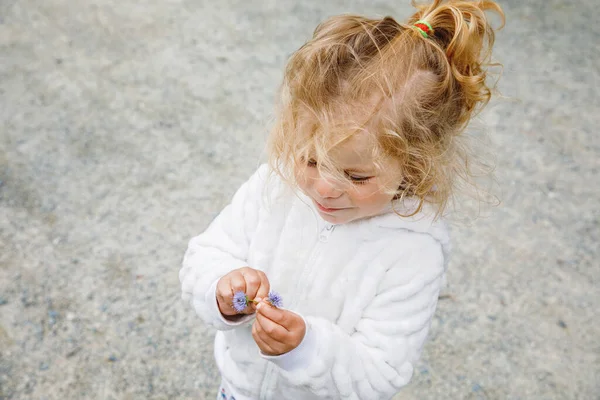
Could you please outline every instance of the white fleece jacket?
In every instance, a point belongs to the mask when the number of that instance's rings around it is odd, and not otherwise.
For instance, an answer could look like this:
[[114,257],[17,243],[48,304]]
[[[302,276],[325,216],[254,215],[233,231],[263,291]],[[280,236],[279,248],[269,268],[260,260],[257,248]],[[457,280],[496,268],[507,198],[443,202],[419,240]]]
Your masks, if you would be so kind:
[[[200,318],[218,330],[215,341],[215,357],[223,378],[238,395],[251,399],[389,399],[411,380],[414,362],[418,359],[433,316],[446,266],[449,244],[446,226],[424,211],[411,218],[402,218],[392,212],[342,225],[332,225],[322,220],[307,197],[290,189],[264,165],[235,194],[232,201],[202,234],[191,239],[179,274],[184,300],[190,301]],[[230,271],[248,265],[265,272],[273,289],[282,295],[285,308],[302,315],[307,323],[307,332],[299,348],[278,357],[268,357],[261,354],[251,335],[252,315],[233,324],[222,317],[216,304],[215,289],[217,280]]]

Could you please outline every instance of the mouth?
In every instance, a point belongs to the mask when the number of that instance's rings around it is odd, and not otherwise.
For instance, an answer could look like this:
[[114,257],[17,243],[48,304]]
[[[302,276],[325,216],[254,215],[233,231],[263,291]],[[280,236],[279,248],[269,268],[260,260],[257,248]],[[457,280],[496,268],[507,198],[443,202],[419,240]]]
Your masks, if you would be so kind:
[[323,212],[328,213],[332,213],[338,211],[344,210],[346,208],[329,208],[325,207],[319,203],[313,200],[318,209]]

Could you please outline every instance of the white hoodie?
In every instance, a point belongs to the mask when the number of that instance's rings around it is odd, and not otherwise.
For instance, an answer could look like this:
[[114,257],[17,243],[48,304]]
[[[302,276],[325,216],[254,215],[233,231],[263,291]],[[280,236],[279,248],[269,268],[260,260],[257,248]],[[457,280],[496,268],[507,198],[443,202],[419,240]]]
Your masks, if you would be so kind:
[[[183,299],[190,302],[200,317],[218,330],[215,341],[215,357],[223,379],[238,398],[261,399],[389,399],[408,383],[413,373],[413,363],[419,358],[437,302],[447,263],[449,244],[447,229],[441,221],[435,221],[429,208],[413,217],[403,218],[392,212],[342,225],[332,225],[321,219],[307,196],[293,191],[263,164],[234,196],[232,201],[202,234],[191,239],[179,274]],[[233,323],[224,319],[219,312],[215,295],[216,282],[231,270],[247,266],[266,272],[272,289],[281,294],[285,308],[302,315],[307,323],[307,332],[299,347],[281,356],[269,357],[260,352],[251,335],[252,315]],[[396,210],[405,215],[406,210],[398,206]]]

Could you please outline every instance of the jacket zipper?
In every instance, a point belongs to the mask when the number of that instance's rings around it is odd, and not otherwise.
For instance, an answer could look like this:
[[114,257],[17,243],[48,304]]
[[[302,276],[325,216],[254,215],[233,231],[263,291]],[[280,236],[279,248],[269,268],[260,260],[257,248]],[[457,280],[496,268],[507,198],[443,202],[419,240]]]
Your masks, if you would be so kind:
[[[317,243],[314,246],[308,258],[307,265],[311,265],[316,257],[317,251],[321,243],[327,243],[337,225],[327,223],[321,230],[319,234]],[[275,368],[273,364],[269,362],[265,374],[261,387],[259,399],[262,400],[267,400],[267,393],[268,393],[274,368]],[[310,272],[303,271],[298,281],[297,289],[302,287],[303,282],[305,279],[305,275]],[[296,307],[298,300],[296,300],[292,307]]]
[[267,361],[267,368],[265,373],[265,377],[263,379],[260,391],[259,400],[267,400],[266,396],[269,390],[272,372],[274,368],[274,366],[271,362]]
[[[312,265],[318,253],[318,251],[322,245],[322,243],[327,243],[335,229],[336,225],[330,224],[328,223],[321,229],[318,236],[318,240],[315,244],[307,260],[307,265]],[[302,273],[298,280],[297,290],[301,293],[307,276],[310,274],[310,268],[306,268]],[[292,307],[296,307],[300,299],[300,296],[295,296],[295,302]]]
[[326,243],[335,229],[336,225],[332,224],[327,224],[321,231],[319,235],[319,241],[323,243]]

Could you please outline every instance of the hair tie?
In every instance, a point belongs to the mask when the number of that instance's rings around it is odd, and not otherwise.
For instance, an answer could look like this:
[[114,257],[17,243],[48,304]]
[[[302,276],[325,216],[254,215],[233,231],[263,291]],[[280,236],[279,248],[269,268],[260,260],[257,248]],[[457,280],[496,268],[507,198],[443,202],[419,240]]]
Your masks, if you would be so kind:
[[433,29],[431,25],[426,21],[422,20],[418,20],[413,26],[415,26],[419,31],[424,38],[428,38],[431,33],[432,33]]

